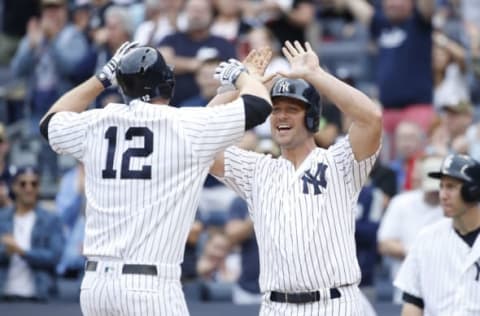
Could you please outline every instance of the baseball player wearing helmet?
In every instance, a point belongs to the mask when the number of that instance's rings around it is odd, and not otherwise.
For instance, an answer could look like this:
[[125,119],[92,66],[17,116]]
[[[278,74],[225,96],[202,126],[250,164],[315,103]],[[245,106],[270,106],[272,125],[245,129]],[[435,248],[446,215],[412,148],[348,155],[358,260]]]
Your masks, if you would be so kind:
[[403,291],[403,303],[402,316],[431,315],[458,315],[467,316],[480,315],[480,167],[480,163],[469,156],[454,154],[446,157],[440,171],[429,173],[430,177],[440,179],[440,201],[444,214],[447,218],[429,226],[420,232],[400,269],[394,285]]
[[[54,150],[59,153],[72,155],[85,164],[85,188],[87,201],[84,252],[88,259],[81,287],[80,302],[83,315],[189,315],[181,288],[180,269],[187,237],[198,205],[200,192],[216,153],[237,141],[246,130],[264,121],[271,110],[268,90],[259,81],[248,74],[241,63],[226,62],[218,75],[229,79],[240,91],[240,97],[225,106],[213,108],[178,108],[167,106],[173,92],[174,76],[157,49],[149,47],[136,47],[135,43],[126,42],[117,52],[101,72],[66,94],[55,103],[42,120],[40,128]],[[84,110],[115,77],[129,104],[108,104],[104,109]]]
[[[361,298],[359,289],[360,271],[356,256],[354,234],[357,197],[378,155],[381,135],[381,111],[366,95],[330,75],[319,66],[319,59],[308,43],[304,47],[297,42],[293,44],[286,42],[283,51],[291,66],[291,70],[275,82],[271,91],[273,107],[270,119],[273,138],[281,147],[281,155],[277,160],[270,156],[247,151],[233,146],[217,157],[211,172],[241,195],[247,201],[253,221],[259,247],[260,265],[260,286],[263,296],[260,315],[363,315]],[[321,113],[320,93],[331,100],[347,115],[353,119],[348,135],[328,149],[316,148],[314,134],[317,130]]]

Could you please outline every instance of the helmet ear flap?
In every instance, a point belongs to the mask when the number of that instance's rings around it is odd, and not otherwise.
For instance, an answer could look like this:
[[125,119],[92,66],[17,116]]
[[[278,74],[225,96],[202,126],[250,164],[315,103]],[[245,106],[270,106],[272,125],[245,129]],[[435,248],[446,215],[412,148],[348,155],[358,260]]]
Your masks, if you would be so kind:
[[315,91],[311,91],[310,95],[306,98],[309,100],[309,104],[307,104],[307,109],[305,117],[305,123],[306,127],[309,132],[314,133],[318,132],[319,128],[320,120],[322,109],[321,98],[319,94]]
[[461,195],[463,200],[468,203],[480,202],[480,185],[471,183],[464,183],[461,189]]
[[464,201],[468,203],[480,202],[480,164],[477,163],[472,166],[466,169],[466,172],[473,181],[474,182],[464,182],[461,189],[461,195]]

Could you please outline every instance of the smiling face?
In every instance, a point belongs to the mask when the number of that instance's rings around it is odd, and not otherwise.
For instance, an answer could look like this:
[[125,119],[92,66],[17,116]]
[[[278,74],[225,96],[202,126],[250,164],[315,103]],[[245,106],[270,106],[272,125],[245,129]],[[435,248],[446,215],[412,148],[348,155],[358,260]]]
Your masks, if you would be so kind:
[[306,107],[304,103],[298,100],[286,97],[275,97],[273,100],[273,105],[270,120],[272,137],[279,146],[283,149],[293,149],[305,143],[306,140],[314,136],[307,131],[304,121],[305,121]]

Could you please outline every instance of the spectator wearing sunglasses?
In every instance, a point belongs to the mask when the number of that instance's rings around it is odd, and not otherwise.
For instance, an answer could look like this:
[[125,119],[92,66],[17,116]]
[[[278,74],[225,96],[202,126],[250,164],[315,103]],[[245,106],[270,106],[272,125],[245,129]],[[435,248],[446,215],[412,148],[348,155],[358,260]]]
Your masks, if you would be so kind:
[[30,167],[23,167],[16,170],[12,177],[11,188],[14,197],[13,204],[0,213],[0,299],[7,302],[30,301],[46,301],[55,287],[55,268],[61,256],[64,243],[62,228],[60,221],[55,215],[37,206],[38,201],[40,177],[37,169]]

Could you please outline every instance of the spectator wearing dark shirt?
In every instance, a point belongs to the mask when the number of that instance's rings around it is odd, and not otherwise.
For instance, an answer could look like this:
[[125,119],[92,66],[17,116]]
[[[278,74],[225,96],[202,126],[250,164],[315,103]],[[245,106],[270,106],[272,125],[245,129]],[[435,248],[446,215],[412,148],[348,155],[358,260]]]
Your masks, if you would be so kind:
[[210,34],[210,27],[213,16],[213,10],[209,1],[197,0],[188,0],[185,5],[185,11],[187,22],[187,30],[184,32],[179,32],[166,36],[159,44],[159,49],[168,63],[175,66],[176,83],[174,95],[171,100],[171,104],[181,104],[183,101],[199,94],[199,88],[195,80],[195,74],[200,67],[203,60],[215,57],[225,60],[236,56],[234,45],[223,38]]
[[433,80],[432,75],[432,26],[431,19],[435,6],[435,0],[382,0],[381,6],[374,7],[365,0],[346,0],[346,6],[355,17],[370,28],[370,33],[378,48],[376,81],[379,91],[379,99],[384,108],[383,122],[386,135],[390,138],[399,122],[403,120],[409,120],[417,123],[426,131],[434,116],[432,101]]

